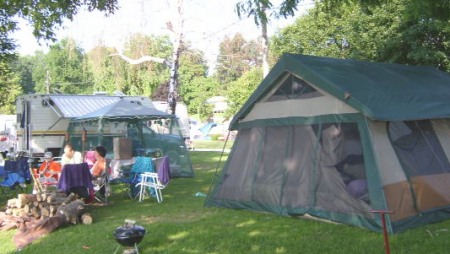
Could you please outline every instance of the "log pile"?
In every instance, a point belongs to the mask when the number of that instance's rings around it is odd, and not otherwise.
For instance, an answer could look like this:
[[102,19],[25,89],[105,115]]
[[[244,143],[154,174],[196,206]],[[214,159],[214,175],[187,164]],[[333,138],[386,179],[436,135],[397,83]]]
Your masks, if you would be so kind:
[[85,202],[74,194],[66,195],[65,193],[53,192],[46,192],[35,194],[19,194],[17,198],[9,199],[5,211],[0,213],[0,231],[15,229],[19,229],[14,237],[14,241],[17,248],[21,249],[31,243],[35,240],[53,231],[59,227],[64,225],[77,224],[91,224],[93,220],[92,216],[86,212]]

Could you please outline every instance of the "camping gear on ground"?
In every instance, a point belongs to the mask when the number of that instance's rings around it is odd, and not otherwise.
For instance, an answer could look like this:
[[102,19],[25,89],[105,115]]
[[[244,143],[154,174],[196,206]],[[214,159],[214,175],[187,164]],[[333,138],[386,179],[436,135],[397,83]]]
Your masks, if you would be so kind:
[[27,183],[31,183],[31,175],[28,162],[28,157],[13,157],[4,161],[4,179],[0,183],[1,197],[9,197],[19,193],[23,193],[27,191]]
[[289,54],[285,53],[231,121],[229,130],[238,130],[236,140],[220,175],[216,177],[205,205],[270,212],[285,216],[298,216],[307,215],[382,232],[382,216],[369,212],[374,210],[395,212],[386,216],[387,231],[391,233],[450,218],[450,139],[450,75],[431,67],[411,66]]
[[[141,226],[135,224],[135,221],[129,220],[125,220],[125,224],[116,228],[114,232],[114,236],[117,242],[122,246],[127,247],[123,253],[139,253],[138,250],[137,245],[142,241],[144,237],[147,232],[145,228]],[[116,254],[119,248],[117,248],[115,252]]]

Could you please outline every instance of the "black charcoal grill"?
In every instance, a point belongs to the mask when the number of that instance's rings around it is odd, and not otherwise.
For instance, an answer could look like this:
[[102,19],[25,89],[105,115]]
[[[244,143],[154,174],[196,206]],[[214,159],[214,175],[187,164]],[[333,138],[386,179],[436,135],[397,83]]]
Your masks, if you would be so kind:
[[125,251],[122,253],[138,253],[137,245],[142,241],[144,237],[147,232],[145,228],[141,226],[135,224],[135,221],[129,220],[125,220],[125,224],[117,228],[114,232],[114,236],[116,240],[121,246],[125,247]]

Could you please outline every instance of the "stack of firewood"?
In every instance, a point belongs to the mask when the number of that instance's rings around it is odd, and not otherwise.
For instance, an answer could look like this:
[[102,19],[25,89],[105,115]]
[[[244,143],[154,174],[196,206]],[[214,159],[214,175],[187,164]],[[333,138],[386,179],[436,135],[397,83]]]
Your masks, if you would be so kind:
[[35,194],[19,194],[17,198],[9,199],[5,211],[0,213],[0,231],[9,230],[17,228],[19,229],[17,233],[14,237],[14,241],[18,249],[20,249],[31,243],[31,242],[65,224],[90,224],[94,221],[91,216],[86,210],[85,202],[72,193],[69,196],[64,193],[54,192],[46,192]]

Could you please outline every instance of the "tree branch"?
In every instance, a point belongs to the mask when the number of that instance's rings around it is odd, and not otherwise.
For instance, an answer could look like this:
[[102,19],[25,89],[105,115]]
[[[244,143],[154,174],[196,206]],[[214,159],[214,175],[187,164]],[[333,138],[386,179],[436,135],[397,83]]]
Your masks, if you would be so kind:
[[144,62],[154,62],[163,64],[170,67],[170,63],[165,59],[157,57],[154,57],[146,55],[141,57],[137,59],[133,59],[127,56],[126,56],[119,51],[117,52],[119,53],[112,54],[109,56],[118,56],[130,64],[134,65],[143,63]]

